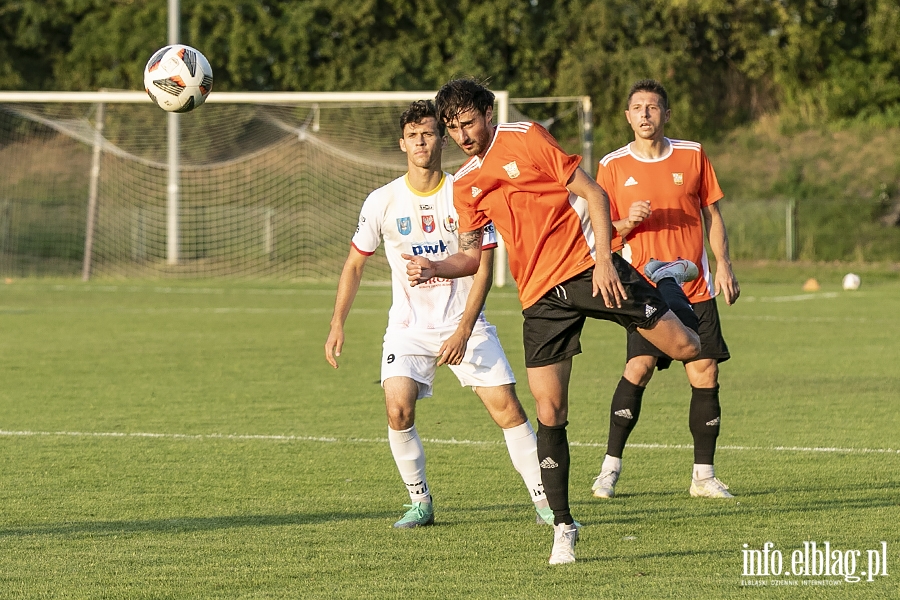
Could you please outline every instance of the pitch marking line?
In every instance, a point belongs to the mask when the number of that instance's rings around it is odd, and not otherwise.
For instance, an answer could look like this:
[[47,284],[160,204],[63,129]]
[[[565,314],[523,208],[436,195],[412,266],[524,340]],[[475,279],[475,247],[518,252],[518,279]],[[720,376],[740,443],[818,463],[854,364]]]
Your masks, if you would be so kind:
[[[220,434],[192,434],[133,432],[29,431],[14,431],[0,430],[0,436],[11,437],[37,437],[46,436],[69,437],[124,438],[147,438],[205,440],[243,440],[290,441],[336,443],[388,443],[388,438],[346,438],[286,435]],[[762,446],[720,445],[716,447],[722,450],[833,453],[868,454],[900,454],[900,449],[886,448],[842,448],[838,447]],[[502,445],[504,441],[489,441],[423,438],[424,442],[449,445],[468,445],[479,446]],[[631,443],[628,447],[656,450],[693,449],[693,445],[683,444],[651,444]],[[574,447],[605,448],[607,443],[569,441],[569,445]]]

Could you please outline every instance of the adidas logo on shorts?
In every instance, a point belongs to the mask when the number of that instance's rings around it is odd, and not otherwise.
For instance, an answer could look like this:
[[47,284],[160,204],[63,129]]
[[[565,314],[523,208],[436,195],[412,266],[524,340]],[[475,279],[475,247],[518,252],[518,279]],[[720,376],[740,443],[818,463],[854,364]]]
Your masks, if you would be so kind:
[[716,418],[706,423],[707,426],[715,426],[719,425],[720,421],[720,417],[716,417]]
[[649,318],[651,316],[657,312],[656,308],[649,305],[645,305],[645,317]]
[[633,417],[632,413],[631,413],[630,409],[623,409],[616,411],[614,414],[621,417],[628,419],[632,419]]
[[551,458],[547,457],[540,463],[540,467],[544,469],[553,469],[559,467],[558,463]]

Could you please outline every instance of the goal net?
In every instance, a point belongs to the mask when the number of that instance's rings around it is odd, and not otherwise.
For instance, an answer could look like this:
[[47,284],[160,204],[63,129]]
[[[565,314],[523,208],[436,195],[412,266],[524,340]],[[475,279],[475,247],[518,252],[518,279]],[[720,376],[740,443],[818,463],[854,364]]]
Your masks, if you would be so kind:
[[[54,275],[111,278],[224,277],[254,279],[334,281],[340,273],[363,201],[368,193],[406,172],[406,157],[399,149],[399,115],[411,101],[434,96],[434,92],[313,94],[245,93],[214,93],[204,107],[177,117],[177,153],[172,148],[167,115],[139,92],[57,93],[0,93],[0,276]],[[497,114],[504,120],[536,119],[551,128],[569,152],[590,152],[584,134],[590,131],[588,107],[583,98],[509,100],[501,91]],[[389,280],[388,264],[380,251],[367,266],[367,281]],[[466,158],[451,140],[444,153],[443,169],[453,173]]]

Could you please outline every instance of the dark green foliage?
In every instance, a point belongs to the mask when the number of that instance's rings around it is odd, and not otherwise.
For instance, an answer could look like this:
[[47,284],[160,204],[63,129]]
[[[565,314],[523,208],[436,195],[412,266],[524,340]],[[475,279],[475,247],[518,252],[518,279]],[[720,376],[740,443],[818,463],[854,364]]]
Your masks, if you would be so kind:
[[[435,89],[452,76],[469,75],[488,79],[495,89],[507,89],[515,96],[590,95],[595,103],[595,125],[600,145],[614,147],[629,136],[621,116],[623,97],[633,79],[656,77],[669,87],[674,111],[673,136],[702,137],[724,132],[766,113],[781,112],[786,120],[808,125],[827,121],[884,116],[896,126],[900,115],[900,8],[894,0],[854,0],[833,3],[814,0],[703,2],[696,0],[491,0],[448,3],[437,0],[304,0],[181,0],[181,40],[202,50],[215,69],[217,90],[304,91]],[[167,43],[167,1],[22,0],[0,4],[0,87],[5,89],[90,90],[105,88],[140,89],[142,68],[151,52]]]

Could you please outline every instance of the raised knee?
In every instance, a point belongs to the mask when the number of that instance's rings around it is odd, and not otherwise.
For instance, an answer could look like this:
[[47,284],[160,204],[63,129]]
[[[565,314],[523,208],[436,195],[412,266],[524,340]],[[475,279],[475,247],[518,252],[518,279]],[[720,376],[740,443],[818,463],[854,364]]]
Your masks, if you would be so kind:
[[677,350],[678,355],[670,355],[674,360],[683,361],[694,359],[699,355],[701,348],[700,340],[697,334],[692,331],[687,330],[686,338],[678,345]]

